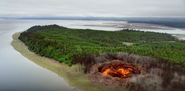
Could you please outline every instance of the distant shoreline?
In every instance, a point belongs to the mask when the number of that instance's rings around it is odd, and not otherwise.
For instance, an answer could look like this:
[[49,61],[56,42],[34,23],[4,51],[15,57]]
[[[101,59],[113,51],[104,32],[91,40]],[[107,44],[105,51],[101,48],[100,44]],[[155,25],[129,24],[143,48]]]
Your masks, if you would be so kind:
[[185,34],[170,34],[173,36],[179,39],[180,40],[185,40]]
[[185,17],[86,17],[70,16],[64,16],[62,17],[0,17],[0,19],[11,19],[26,20],[78,20],[93,21],[103,20],[104,21],[128,21],[128,23],[144,23],[151,24],[162,25],[175,28],[185,28]]

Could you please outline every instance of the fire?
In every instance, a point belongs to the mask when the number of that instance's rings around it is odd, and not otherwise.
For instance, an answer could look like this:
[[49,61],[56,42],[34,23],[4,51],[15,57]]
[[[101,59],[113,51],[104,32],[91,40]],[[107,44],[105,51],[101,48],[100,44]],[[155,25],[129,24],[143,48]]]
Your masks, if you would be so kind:
[[119,72],[120,70],[120,72],[123,76],[127,76],[125,75],[129,74],[129,70],[122,69],[118,69]]
[[107,76],[110,71],[111,73],[111,69],[107,68],[109,69],[106,69],[103,73],[103,75]]
[[109,75],[108,74],[113,76],[122,75],[121,77],[125,77],[129,75],[131,73],[129,72],[133,70],[130,68],[126,68],[128,69],[121,68],[115,69],[107,68],[102,74],[105,76]]

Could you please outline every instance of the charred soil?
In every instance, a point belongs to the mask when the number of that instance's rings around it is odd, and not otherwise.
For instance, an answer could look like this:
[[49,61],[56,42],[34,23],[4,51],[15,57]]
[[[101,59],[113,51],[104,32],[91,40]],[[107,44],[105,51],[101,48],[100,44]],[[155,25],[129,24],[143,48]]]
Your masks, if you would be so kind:
[[136,64],[124,62],[119,60],[112,60],[114,61],[104,62],[106,63],[97,64],[93,65],[89,73],[88,74],[88,75],[90,79],[93,83],[97,83],[103,85],[113,88],[119,88],[124,86],[125,87],[126,85],[131,83],[131,76],[137,74],[144,74],[146,73],[146,69],[141,67],[141,66]]

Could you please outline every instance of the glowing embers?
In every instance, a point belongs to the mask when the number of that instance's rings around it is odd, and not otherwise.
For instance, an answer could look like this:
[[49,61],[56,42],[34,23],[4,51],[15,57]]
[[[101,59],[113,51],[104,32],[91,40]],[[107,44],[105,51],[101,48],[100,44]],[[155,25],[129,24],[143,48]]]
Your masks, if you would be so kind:
[[107,75],[114,77],[125,78],[129,78],[133,75],[131,74],[140,74],[140,71],[136,65],[124,62],[118,61],[112,61],[114,62],[106,63],[102,65],[98,68],[99,70],[99,72],[101,72],[103,76],[109,76]]
[[116,69],[112,68],[108,68],[104,71],[103,72],[102,74],[105,76],[109,75],[115,77],[119,77],[123,78],[127,77],[131,77],[131,73],[132,69],[130,68],[118,68]]
[[105,63],[96,64],[92,66],[90,72],[89,71],[88,75],[90,79],[93,83],[97,83],[102,85],[107,86],[111,88],[117,88],[121,87],[121,88],[128,85],[128,84],[132,83],[131,77],[135,75],[139,74],[141,75],[146,73],[146,69],[141,67],[142,66],[133,63],[129,63],[124,61],[116,60],[111,60],[113,61],[103,62]]
[[107,68],[109,69],[106,69],[103,73],[103,75],[107,76],[111,71],[112,73],[111,69]]

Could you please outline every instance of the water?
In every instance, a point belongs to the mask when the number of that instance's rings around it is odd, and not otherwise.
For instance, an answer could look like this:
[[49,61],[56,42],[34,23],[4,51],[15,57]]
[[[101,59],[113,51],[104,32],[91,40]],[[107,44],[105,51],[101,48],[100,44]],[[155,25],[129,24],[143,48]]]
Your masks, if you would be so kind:
[[[70,28],[80,28],[87,29],[85,28],[102,30],[113,31],[120,30],[123,28],[119,27],[127,23],[126,22],[108,21],[94,21],[66,20],[7,20],[1,19],[0,22],[0,91],[5,91],[3,90],[10,91],[17,91],[15,90],[22,91],[44,91],[42,90],[49,91],[54,91],[59,90],[64,91],[68,91],[73,89],[73,87],[69,86],[69,84],[56,74],[46,69],[41,67],[24,57],[18,52],[14,50],[12,46],[11,47],[12,35],[16,32],[20,32],[26,30],[30,27],[36,25],[41,25],[58,24],[58,25]],[[185,34],[185,31],[179,29],[165,30],[160,30],[144,29],[141,31],[152,31],[163,32],[179,34]],[[117,27],[113,26],[117,24]],[[104,26],[107,25],[108,23],[108,26]],[[101,25],[99,26],[96,25]]]
[[34,21],[28,21],[0,20],[0,66],[0,91],[60,91],[68,91],[73,89],[73,87],[70,87],[68,83],[66,82],[60,77],[56,74],[46,69],[41,67],[24,57],[18,52],[14,50],[10,43],[11,43],[12,39],[12,35],[16,32],[19,32],[25,30],[31,26],[35,25],[36,24],[46,24],[49,22],[43,21],[38,21],[32,22]]

